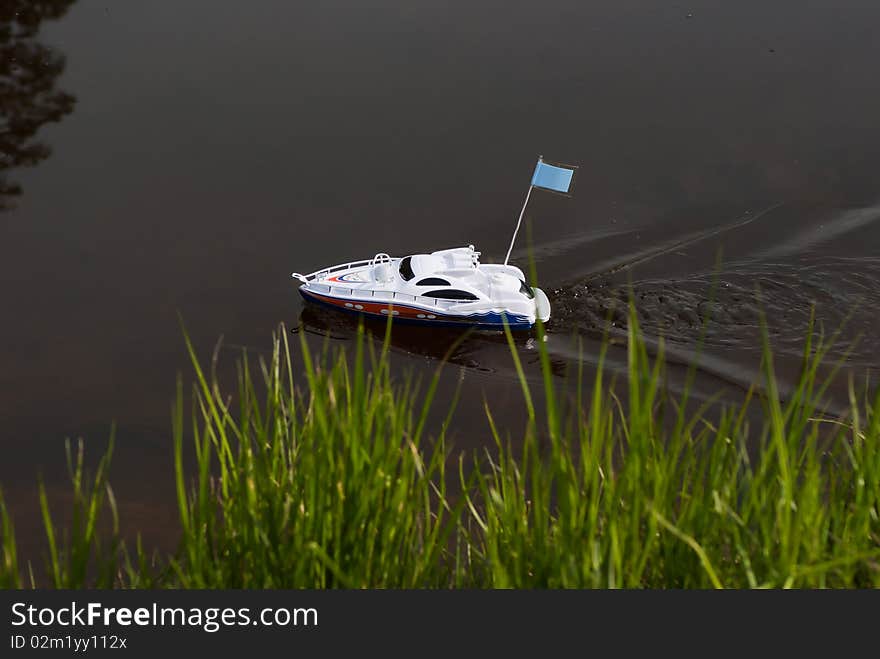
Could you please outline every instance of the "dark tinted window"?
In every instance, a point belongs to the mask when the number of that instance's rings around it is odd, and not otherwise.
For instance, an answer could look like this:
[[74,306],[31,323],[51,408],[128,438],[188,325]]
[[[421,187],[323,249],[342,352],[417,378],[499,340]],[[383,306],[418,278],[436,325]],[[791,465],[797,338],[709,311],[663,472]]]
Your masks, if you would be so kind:
[[416,285],[419,286],[449,286],[451,283],[441,278],[431,277],[433,278],[426,278],[419,281]]
[[533,299],[534,297],[534,293],[531,288],[525,282],[521,280],[520,291],[528,297],[528,298]]
[[427,297],[432,297],[440,299],[465,300],[478,300],[478,297],[468,292],[455,289],[448,289],[444,290],[436,290],[427,292],[423,295]]
[[399,270],[401,276],[405,281],[409,281],[415,276],[411,266],[411,257],[408,256],[402,259],[400,263]]

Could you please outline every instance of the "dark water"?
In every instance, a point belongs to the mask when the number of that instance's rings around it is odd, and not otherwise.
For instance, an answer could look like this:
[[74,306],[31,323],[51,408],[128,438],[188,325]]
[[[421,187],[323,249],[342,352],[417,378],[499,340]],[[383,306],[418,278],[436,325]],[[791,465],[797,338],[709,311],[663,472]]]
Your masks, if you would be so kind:
[[[398,254],[474,243],[488,261],[502,260],[537,155],[581,165],[572,199],[536,193],[529,209],[540,283],[551,295],[554,313],[548,344],[560,375],[581,356],[588,368],[595,361],[606,318],[621,327],[620,303],[632,289],[641,321],[651,337],[665,336],[674,365],[691,361],[702,324],[708,326],[698,385],[705,396],[724,386],[738,392],[758,377],[758,310],[764,308],[783,377],[793,375],[811,311],[829,331],[848,317],[843,343],[862,337],[851,356],[852,372],[863,375],[880,362],[880,86],[878,82],[880,5],[866,0],[755,2],[550,1],[537,6],[495,2],[184,2],[5,0],[0,5],[0,201],[0,271],[3,299],[0,333],[0,477],[23,538],[35,537],[35,475],[42,471],[51,490],[64,491],[63,438],[81,436],[97,451],[117,422],[113,481],[124,521],[158,543],[173,538],[169,413],[176,373],[186,367],[178,312],[200,350],[208,352],[221,334],[228,345],[264,350],[277,323],[303,326],[309,337],[329,332],[337,344],[352,340],[351,323],[303,309],[288,274],[385,251]],[[463,395],[452,433],[462,448],[485,443],[481,407],[485,395],[514,437],[523,417],[507,346],[498,337],[477,336],[457,348],[440,390],[447,397],[460,383]],[[395,366],[427,374],[456,338],[407,330],[395,335]],[[518,344],[531,377],[536,371],[535,344],[525,336]],[[609,355],[612,367],[625,365],[625,353],[616,347]],[[523,263],[524,234],[513,257]]]

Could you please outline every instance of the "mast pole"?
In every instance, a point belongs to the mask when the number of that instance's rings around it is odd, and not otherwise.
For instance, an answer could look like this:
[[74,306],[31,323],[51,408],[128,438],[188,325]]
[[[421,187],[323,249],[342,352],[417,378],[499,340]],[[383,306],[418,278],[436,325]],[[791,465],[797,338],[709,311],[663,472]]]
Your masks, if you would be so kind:
[[[512,237],[511,241],[504,263],[505,267],[507,265],[523,218],[527,205],[529,201],[531,192],[534,186],[530,183],[524,203],[521,210],[515,230]],[[539,165],[542,161],[543,156],[539,156],[538,161]]]

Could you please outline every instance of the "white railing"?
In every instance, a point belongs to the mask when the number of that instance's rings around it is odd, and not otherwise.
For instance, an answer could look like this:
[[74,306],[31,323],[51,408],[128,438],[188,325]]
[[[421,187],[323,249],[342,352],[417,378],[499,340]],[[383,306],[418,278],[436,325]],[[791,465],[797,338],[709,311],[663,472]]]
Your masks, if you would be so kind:
[[292,273],[292,277],[304,282],[316,281],[320,281],[326,278],[330,273],[334,272],[362,266],[368,266],[373,264],[373,259],[367,259],[328,267],[306,275],[296,273]]

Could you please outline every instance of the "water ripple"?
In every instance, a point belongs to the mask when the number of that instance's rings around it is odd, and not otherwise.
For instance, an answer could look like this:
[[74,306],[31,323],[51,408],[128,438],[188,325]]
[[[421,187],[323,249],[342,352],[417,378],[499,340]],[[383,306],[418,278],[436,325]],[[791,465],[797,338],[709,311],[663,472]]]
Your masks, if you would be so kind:
[[705,345],[750,350],[760,347],[760,316],[763,311],[774,350],[784,354],[797,354],[802,348],[811,316],[815,312],[816,329],[828,335],[843,326],[840,338],[831,353],[832,357],[844,355],[850,348],[852,361],[874,365],[880,352],[880,338],[876,334],[880,304],[880,258],[828,257],[807,263],[786,262],[740,263],[716,273],[701,273],[682,278],[642,280],[629,285],[614,282],[609,278],[593,278],[568,284],[554,290],[553,332],[577,332],[589,335],[627,327],[627,303],[631,294],[640,325],[650,335],[663,336],[667,341],[684,344],[695,343],[705,330]]

